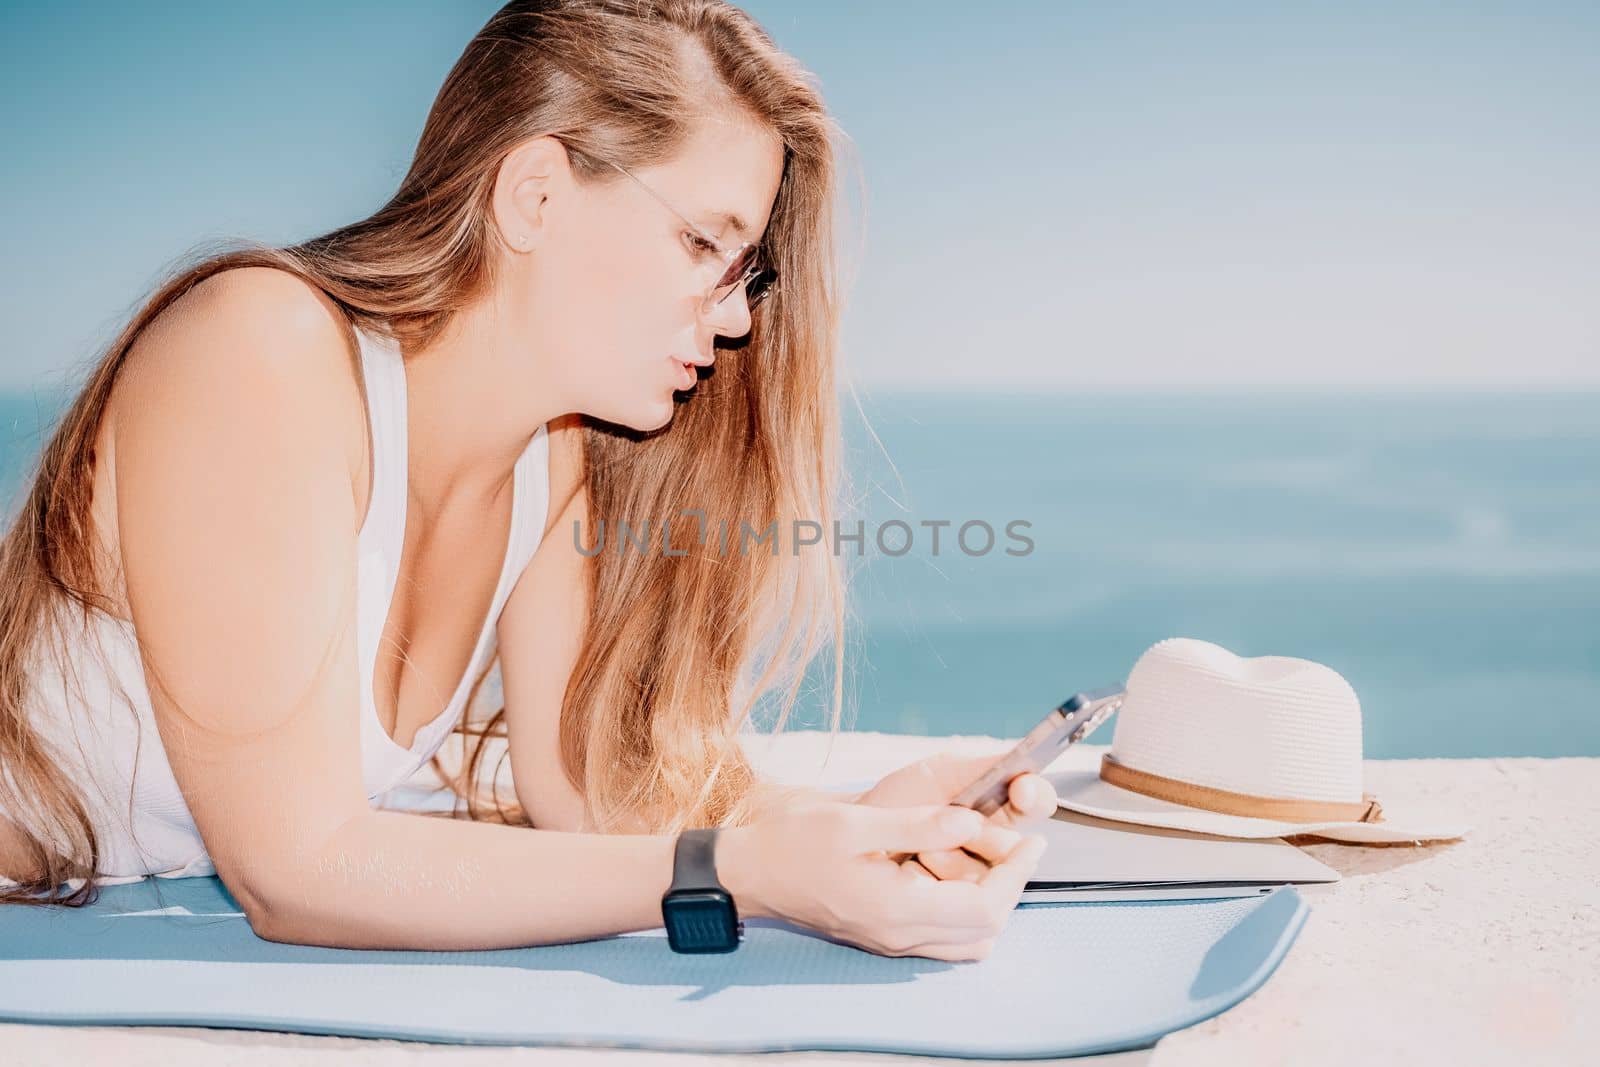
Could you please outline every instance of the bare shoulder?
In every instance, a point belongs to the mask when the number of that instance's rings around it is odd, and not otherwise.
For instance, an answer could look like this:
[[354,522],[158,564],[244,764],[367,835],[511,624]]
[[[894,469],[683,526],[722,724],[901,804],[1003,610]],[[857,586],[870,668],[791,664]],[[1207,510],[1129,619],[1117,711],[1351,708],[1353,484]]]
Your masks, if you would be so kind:
[[317,355],[346,348],[340,313],[326,293],[290,272],[269,267],[241,267],[219,272],[192,286],[149,325],[129,355],[129,366],[157,363],[167,368],[186,359],[215,363],[266,363],[266,369],[293,372],[313,371]]
[[270,412],[307,434],[323,435],[325,444],[345,454],[353,484],[366,466],[366,436],[358,363],[339,309],[323,291],[289,272],[269,267],[242,267],[223,271],[198,283],[154,319],[131,348],[119,376],[108,414],[116,434],[143,420],[193,417],[196,408],[264,416]]

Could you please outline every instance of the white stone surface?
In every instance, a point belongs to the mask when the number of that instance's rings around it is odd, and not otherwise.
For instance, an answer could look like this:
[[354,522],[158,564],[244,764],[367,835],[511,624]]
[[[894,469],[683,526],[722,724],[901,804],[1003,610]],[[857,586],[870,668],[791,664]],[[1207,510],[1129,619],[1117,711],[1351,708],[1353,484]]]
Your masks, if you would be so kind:
[[[1282,966],[1257,993],[1221,1016],[1167,1036],[1150,1050],[1071,1061],[1113,1065],[1396,1064],[1578,1064],[1600,1062],[1600,832],[1600,759],[1368,760],[1366,784],[1391,811],[1415,805],[1459,814],[1474,826],[1461,842],[1420,846],[1361,847],[1305,842],[1305,847],[1344,876],[1335,886],[1303,888],[1313,913]],[[922,1057],[825,1053],[721,1054],[706,1056],[610,1049],[490,1048],[201,1028],[0,1026],[0,1065],[54,1067],[64,1063],[115,1063],[122,1067],[234,1064],[388,1064],[423,1067],[520,1063],[583,1067],[646,1067],[918,1060]],[[792,782],[820,785],[873,777],[934,751],[1000,752],[1009,742],[995,738],[844,734],[798,733],[747,739],[752,757],[765,773]],[[1061,758],[1092,765],[1103,748],[1085,745]]]

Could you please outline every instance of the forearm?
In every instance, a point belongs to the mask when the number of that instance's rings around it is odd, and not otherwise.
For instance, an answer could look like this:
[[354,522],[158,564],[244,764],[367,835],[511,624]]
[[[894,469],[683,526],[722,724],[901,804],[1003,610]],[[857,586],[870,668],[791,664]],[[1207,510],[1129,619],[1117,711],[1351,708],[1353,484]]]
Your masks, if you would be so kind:
[[[399,812],[375,811],[352,818],[289,875],[266,902],[256,931],[271,940],[338,947],[437,950],[471,950],[586,940],[661,926],[661,898],[671,883],[676,836],[578,833],[433,818]],[[742,882],[740,864],[729,862],[723,879],[740,903],[741,915],[761,914],[760,903]],[[742,833],[729,829],[719,838],[718,851],[734,859]]]
[[755,803],[757,819],[789,806],[814,802],[856,802],[862,793],[825,790],[808,787],[788,785],[763,778],[757,783]]

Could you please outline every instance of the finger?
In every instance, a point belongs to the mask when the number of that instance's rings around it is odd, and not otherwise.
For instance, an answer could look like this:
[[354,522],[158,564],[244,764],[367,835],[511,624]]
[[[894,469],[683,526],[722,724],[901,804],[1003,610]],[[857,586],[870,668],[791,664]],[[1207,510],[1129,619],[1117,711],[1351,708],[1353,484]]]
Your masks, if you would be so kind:
[[920,854],[923,864],[941,879],[962,878],[973,880],[985,874],[991,865],[1001,861],[1014,849],[1021,838],[1021,832],[989,822],[975,838],[957,849],[926,851]]
[[1052,784],[1035,772],[1026,771],[1016,774],[1008,783],[1006,801],[987,816],[995,824],[1009,827],[1019,827],[1027,823],[1052,816],[1057,806],[1057,795]]
[[1036,868],[1039,859],[1047,848],[1047,840],[1041,834],[1027,834],[1010,855],[990,869],[977,886],[988,896],[991,905],[1013,907],[1019,900],[1029,878]]
[[1026,772],[1015,777],[1010,781],[1008,803],[1005,809],[1012,819],[1012,824],[1051,817],[1058,808],[1058,796],[1052,783],[1038,773]]
[[909,884],[939,881],[938,876],[921,863],[915,855],[908,854],[908,858],[899,863],[900,877]]
[[947,804],[935,804],[901,807],[881,807],[870,805],[849,805],[848,833],[851,839],[846,843],[858,852],[876,851],[917,853],[958,847],[982,833],[986,820],[979,812]]
[[[912,855],[901,865],[902,879],[911,887],[953,880],[975,886],[982,874],[988,870],[988,864],[979,862],[969,857],[967,861],[973,865],[974,873],[969,876],[962,872],[949,873],[943,870],[936,871],[930,868],[925,856]],[[919,914],[925,918],[937,910],[930,906],[926,906]],[[941,924],[950,930],[948,918],[941,915]],[[975,936],[983,931],[981,927],[972,927]],[[972,914],[978,913],[973,909]]]
[[952,800],[981,776],[992,769],[1004,757],[1005,753],[995,753],[987,755],[966,757],[951,755],[939,761],[934,772],[945,795]]
[[959,850],[937,850],[939,851],[908,855],[902,866],[915,871],[923,881],[961,881],[975,885],[991,869],[988,862]]
[[969,881],[977,881],[989,868],[989,860],[961,849],[947,849],[922,852],[916,857],[922,866],[941,880],[959,879]]
[[961,847],[988,866],[1001,861],[1012,852],[1023,836],[1022,831],[1002,826],[990,821],[975,838]]
[[911,859],[900,868],[904,890],[898,901],[897,915],[903,923],[947,927],[979,929],[993,933],[993,924],[996,907],[993,901],[994,890],[985,887],[981,881],[941,880],[926,871],[917,860]]
[[989,901],[989,892],[973,881],[941,881],[913,856],[898,868],[902,891],[896,915],[904,926],[932,931],[922,938],[931,942],[969,941],[994,934],[995,905]]
[[934,794],[951,800],[1002,758],[1003,753],[974,756],[947,751],[938,753],[912,766]]

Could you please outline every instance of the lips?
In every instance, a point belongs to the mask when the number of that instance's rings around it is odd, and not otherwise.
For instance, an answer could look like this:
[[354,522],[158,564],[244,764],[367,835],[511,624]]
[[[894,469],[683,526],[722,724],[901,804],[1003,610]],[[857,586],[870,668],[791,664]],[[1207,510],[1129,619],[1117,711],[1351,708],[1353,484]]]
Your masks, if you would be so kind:
[[683,383],[682,388],[691,388],[697,383],[698,379],[695,366],[672,357],[680,372]]

